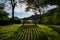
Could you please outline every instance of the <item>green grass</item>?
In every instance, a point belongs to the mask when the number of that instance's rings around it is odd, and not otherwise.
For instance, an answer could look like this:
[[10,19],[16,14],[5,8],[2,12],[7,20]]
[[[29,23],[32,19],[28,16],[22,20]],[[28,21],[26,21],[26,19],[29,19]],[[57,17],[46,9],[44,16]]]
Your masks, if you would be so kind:
[[12,25],[0,26],[0,40],[60,40],[60,26],[56,25],[41,25],[43,24],[39,25],[35,26],[36,25],[27,24],[29,25],[25,24],[23,27],[22,24],[16,24]]
[[21,25],[22,24],[14,24],[12,25],[0,26],[0,40],[6,39],[7,38],[11,36]]
[[60,26],[58,25],[46,25],[58,33],[58,34],[56,38],[58,40],[60,40]]
[[59,33],[60,33],[60,26],[56,25],[48,25],[48,27],[52,28],[54,30]]
[[[56,40],[60,39],[60,38],[56,38],[58,37],[59,37],[59,36],[58,32],[46,25],[38,25],[45,33],[48,37],[49,40]],[[56,29],[57,29],[57,28],[56,27]]]
[[9,38],[12,40],[13,37],[13,40],[47,40],[48,38],[44,32],[40,29],[40,27],[33,25],[25,25],[21,27],[15,32],[15,34]]

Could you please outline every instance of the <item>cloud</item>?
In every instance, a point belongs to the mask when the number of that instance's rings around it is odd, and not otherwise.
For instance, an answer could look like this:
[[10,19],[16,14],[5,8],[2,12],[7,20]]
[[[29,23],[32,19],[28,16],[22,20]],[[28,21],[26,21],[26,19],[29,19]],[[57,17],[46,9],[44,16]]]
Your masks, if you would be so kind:
[[[14,16],[16,16],[20,18],[28,17],[32,15],[34,15],[34,13],[32,12],[25,12],[26,7],[28,7],[25,3],[21,3],[17,2],[17,4],[15,8],[15,12],[14,10],[15,14]],[[11,2],[7,2],[5,5],[5,11],[9,13],[10,13],[10,18],[12,14],[11,12],[12,10],[11,9],[11,5],[9,3]],[[56,8],[58,6],[55,5],[51,6],[49,4],[47,9],[46,8],[43,10],[47,10],[46,11],[52,9]],[[38,13],[39,15],[39,12]]]
[[[34,15],[34,13],[32,12],[25,12],[26,7],[29,7],[25,5],[27,4],[23,3],[17,3],[17,6],[15,7],[14,16],[21,18],[28,17],[32,15]],[[5,9],[5,11],[9,13],[11,15],[9,17],[13,16],[12,15],[11,9],[8,8],[11,8],[11,4],[10,6],[8,1],[5,6],[6,6]]]
[[20,12],[18,13],[22,12],[25,12],[26,7],[27,7],[25,3],[17,3],[17,6],[15,8],[15,12]]
[[[22,12],[18,13],[20,12],[15,12],[14,15],[16,17],[22,18],[32,16],[30,15],[34,15],[34,13],[32,12]],[[13,16],[12,15],[11,11],[10,13],[10,16],[9,17]]]
[[47,10],[49,10],[53,9],[57,7],[56,5],[52,5],[51,7],[49,4]]

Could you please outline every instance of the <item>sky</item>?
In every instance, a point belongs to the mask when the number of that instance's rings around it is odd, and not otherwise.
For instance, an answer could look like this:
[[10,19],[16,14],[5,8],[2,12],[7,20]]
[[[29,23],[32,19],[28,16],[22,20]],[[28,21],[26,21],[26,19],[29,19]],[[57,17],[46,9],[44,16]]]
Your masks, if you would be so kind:
[[[29,7],[24,3],[18,3],[17,1],[17,6],[15,7],[14,16],[17,17],[21,18],[28,17],[32,15],[34,15],[34,13],[32,12],[25,12],[26,7]],[[11,9],[11,5],[9,5],[10,2],[9,1],[5,3],[5,9],[4,10],[10,14],[9,18],[10,17],[12,16]],[[55,5],[51,6],[49,4],[47,9],[45,8],[43,9],[47,11],[48,10],[50,10],[56,8],[58,6]],[[0,3],[2,3],[4,2],[0,0]],[[39,14],[39,13],[38,12],[38,14]]]

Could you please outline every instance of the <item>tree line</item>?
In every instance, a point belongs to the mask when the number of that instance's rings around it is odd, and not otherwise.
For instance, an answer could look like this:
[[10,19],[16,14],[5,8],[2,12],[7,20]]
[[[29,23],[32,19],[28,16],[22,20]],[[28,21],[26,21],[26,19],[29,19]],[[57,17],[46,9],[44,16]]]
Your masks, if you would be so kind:
[[[46,19],[48,19],[48,17],[43,17],[43,18],[41,18],[43,16],[41,15],[41,8],[44,10],[45,7],[47,7],[47,5],[57,5],[57,6],[60,6],[60,0],[24,0],[22,1],[22,0],[18,0],[18,1],[15,0],[4,0],[4,3],[6,3],[7,1],[10,1],[10,4],[12,9],[12,17],[11,20],[12,20],[12,24],[14,24],[14,10],[17,5],[16,6],[17,2],[19,2],[19,3],[25,3],[26,2],[27,4],[26,5],[28,5],[28,7],[26,8],[27,11],[29,11],[30,9],[33,9],[33,11],[38,18],[36,11],[38,11],[40,13],[40,18],[38,20],[40,20],[40,23],[43,19],[44,21],[48,21]],[[44,14],[44,11],[43,11],[43,14]],[[56,10],[58,10],[57,8]],[[45,20],[44,19],[45,18]],[[58,13],[58,12],[57,12]],[[45,16],[45,15],[44,15]],[[55,19],[55,18],[54,18]]]
[[40,16],[41,18],[42,19],[38,19],[38,24],[51,24],[52,26],[52,24],[56,25],[60,25],[60,6],[57,7],[57,8],[50,10],[46,13],[45,13]]
[[[10,14],[5,11],[4,10],[4,4],[0,4],[0,25],[8,25],[12,24],[12,18],[9,18],[9,16]],[[21,23],[21,19],[17,17],[14,17],[14,23],[16,24],[20,24]]]

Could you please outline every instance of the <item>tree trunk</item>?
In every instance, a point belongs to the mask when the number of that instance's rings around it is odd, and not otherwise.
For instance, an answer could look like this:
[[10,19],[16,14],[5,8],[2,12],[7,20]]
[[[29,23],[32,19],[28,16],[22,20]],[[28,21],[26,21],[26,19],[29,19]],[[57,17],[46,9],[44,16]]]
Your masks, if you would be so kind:
[[15,0],[11,0],[12,10],[12,24],[14,24],[14,12],[15,4]]
[[14,24],[14,6],[12,4],[12,24]]

